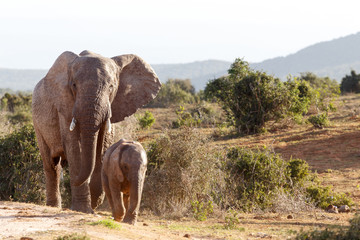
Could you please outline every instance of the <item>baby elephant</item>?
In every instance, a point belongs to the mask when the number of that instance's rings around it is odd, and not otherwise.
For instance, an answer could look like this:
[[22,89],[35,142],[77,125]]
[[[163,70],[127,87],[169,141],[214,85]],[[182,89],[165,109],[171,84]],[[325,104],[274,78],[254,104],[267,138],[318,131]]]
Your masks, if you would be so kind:
[[134,225],[136,222],[139,209],[147,165],[147,158],[146,153],[140,143],[122,139],[111,146],[106,152],[104,156],[102,168],[102,184],[109,203],[112,209],[112,213],[115,221],[122,221]]

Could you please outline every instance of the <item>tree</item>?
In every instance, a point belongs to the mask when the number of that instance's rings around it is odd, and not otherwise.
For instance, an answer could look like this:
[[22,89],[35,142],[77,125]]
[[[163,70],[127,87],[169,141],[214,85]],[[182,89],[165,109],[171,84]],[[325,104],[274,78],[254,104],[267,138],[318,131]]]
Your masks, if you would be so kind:
[[340,85],[340,89],[342,94],[347,93],[360,93],[360,74],[356,74],[356,73],[353,69],[350,74],[351,75],[346,75],[342,80]]

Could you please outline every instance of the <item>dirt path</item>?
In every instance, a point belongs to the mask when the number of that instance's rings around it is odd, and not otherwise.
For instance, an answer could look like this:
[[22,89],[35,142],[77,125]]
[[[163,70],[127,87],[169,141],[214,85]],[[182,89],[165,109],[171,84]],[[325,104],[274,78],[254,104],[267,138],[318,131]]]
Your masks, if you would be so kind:
[[196,221],[190,218],[186,218],[175,220],[169,220],[143,216],[135,226],[124,224],[119,224],[121,229],[110,229],[101,225],[91,225],[105,219],[109,219],[109,214],[104,212],[93,214],[85,214],[72,211],[31,204],[15,202],[4,202],[0,201],[0,239],[28,239],[38,239],[42,240],[49,239],[71,239],[63,237],[73,234],[78,234],[79,238],[70,238],[73,239],[85,239],[80,237],[88,237],[87,239],[122,239],[126,240],[131,239],[176,239],[195,239],[270,239],[290,239],[303,229],[305,230],[309,229],[330,227],[333,225],[348,225],[348,220],[354,216],[354,213],[344,214],[331,214],[320,211],[316,213],[296,213],[292,214],[290,219],[287,214],[240,214],[237,218],[241,221],[232,229],[224,229],[225,222],[222,217],[214,217],[204,222]]
[[35,239],[54,239],[72,234],[78,234],[82,236],[86,235],[91,239],[167,239],[185,239],[172,233],[160,232],[156,229],[151,229],[148,224],[139,221],[135,227],[127,224],[121,224],[121,230],[112,230],[100,225],[93,226],[88,223],[95,222],[108,218],[108,216],[92,214],[85,214],[68,210],[62,210],[50,207],[16,202],[6,202],[0,201],[0,239],[20,239],[24,237]]

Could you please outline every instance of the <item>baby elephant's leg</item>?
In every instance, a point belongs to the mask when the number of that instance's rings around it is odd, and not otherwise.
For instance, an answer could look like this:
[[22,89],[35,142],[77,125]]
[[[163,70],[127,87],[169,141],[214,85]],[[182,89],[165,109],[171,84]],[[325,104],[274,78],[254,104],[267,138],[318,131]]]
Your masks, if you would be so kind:
[[110,184],[111,193],[112,197],[113,206],[112,210],[113,216],[115,221],[119,221],[120,223],[123,219],[125,214],[125,209],[123,201],[123,194],[121,191],[121,186],[117,184],[116,186]]

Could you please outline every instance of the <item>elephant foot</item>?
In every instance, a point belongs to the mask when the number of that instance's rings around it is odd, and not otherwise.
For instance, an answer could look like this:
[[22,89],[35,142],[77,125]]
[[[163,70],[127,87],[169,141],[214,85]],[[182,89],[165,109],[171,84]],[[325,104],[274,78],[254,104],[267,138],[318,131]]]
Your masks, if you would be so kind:
[[114,221],[121,222],[122,222],[123,218],[122,217],[120,218],[114,218]]
[[94,212],[92,208],[91,208],[89,204],[73,204],[71,208],[71,210],[85,213],[89,213],[93,214]]
[[136,221],[136,218],[129,217],[125,217],[123,221],[123,222],[131,225],[135,225]]
[[95,209],[99,206],[104,202],[105,194],[103,191],[101,195],[97,197],[95,196],[91,196],[91,208],[94,209]]
[[61,208],[61,201],[57,200],[47,200],[46,205],[49,206],[54,207]]

